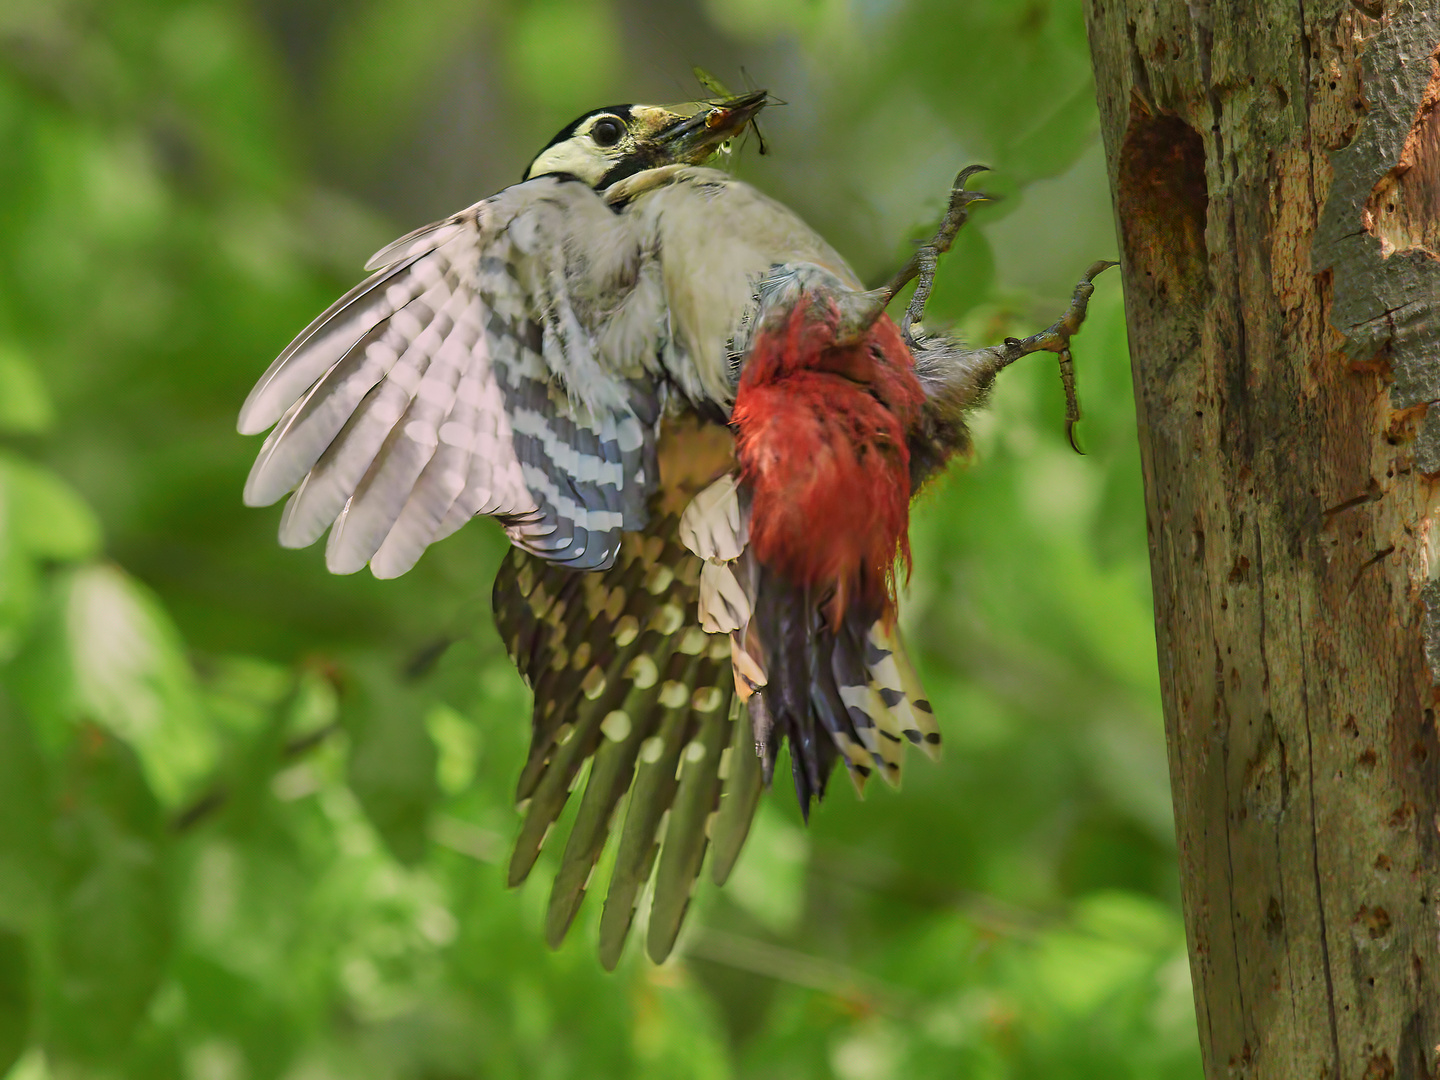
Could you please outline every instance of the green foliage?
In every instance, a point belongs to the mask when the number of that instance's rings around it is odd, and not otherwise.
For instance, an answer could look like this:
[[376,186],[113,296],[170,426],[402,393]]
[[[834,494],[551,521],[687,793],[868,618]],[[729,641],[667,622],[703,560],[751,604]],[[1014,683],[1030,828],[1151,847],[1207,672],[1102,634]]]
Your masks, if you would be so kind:
[[7,433],[38,434],[48,429],[53,423],[53,409],[33,364],[12,347],[0,343],[0,430]]
[[942,268],[933,314],[985,342],[1053,320],[1076,274],[1113,248],[1080,11],[1058,0],[876,3],[711,0],[687,10],[659,3],[176,0],[19,0],[0,7],[0,556],[0,1072],[7,1080],[495,1077],[1182,1078],[1199,1076],[1160,724],[1138,460],[1118,281],[1103,277],[1077,350],[1087,458],[1065,448],[1058,377],[1044,355],[1009,370],[975,426],[976,453],[917,504],[905,627],[948,739],[942,764],[911,761],[903,795],[875,788],[862,806],[841,778],[807,829],[783,791],[766,797],[749,845],[726,888],[701,885],[676,960],[654,969],[633,944],[613,976],[595,961],[593,898],[558,952],[543,945],[548,851],[530,884],[505,889],[514,782],[527,745],[528,697],[490,629],[487,596],[504,537],[472,524],[398,581],[329,577],[316,551],[286,552],[273,542],[277,513],[243,509],[238,495],[257,444],[232,432],[246,390],[288,338],[351,283],[375,246],[509,182],[560,123],[603,100],[686,98],[694,62],[737,85],[739,64],[792,104],[764,120],[771,155],[739,154],[735,167],[801,211],[870,277],[887,275],[932,224],[956,168],[981,159],[995,168],[977,185],[1005,198],[981,207]]
[[349,665],[354,683],[345,711],[350,737],[347,777],[348,785],[392,853],[404,864],[413,865],[423,860],[426,849],[426,827],[429,810],[438,795],[436,742],[428,725],[416,721],[426,717],[426,697],[396,680],[385,668],[385,656]]
[[82,727],[61,766],[57,807],[52,822],[58,871],[53,913],[51,961],[55,968],[48,990],[44,1022],[46,1048],[56,1059],[106,1065],[124,1054],[166,971],[175,918],[169,898],[169,842],[158,803],[146,782],[136,756],[126,744],[92,727]]
[[24,1050],[26,1045],[31,1014],[30,983],[26,940],[14,931],[0,930],[0,1067],[8,1071]]
[[436,91],[445,64],[465,45],[465,32],[476,26],[485,14],[486,5],[465,0],[393,0],[389,3],[366,3],[336,31],[326,61],[326,115],[342,145],[377,138],[390,140],[415,112],[422,94]]

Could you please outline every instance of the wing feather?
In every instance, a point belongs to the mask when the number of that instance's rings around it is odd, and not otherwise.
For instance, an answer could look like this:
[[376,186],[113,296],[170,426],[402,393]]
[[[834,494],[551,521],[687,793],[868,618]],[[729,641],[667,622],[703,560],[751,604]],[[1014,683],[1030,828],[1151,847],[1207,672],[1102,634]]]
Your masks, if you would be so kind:
[[429,252],[465,231],[470,217],[476,213],[477,207],[472,207],[461,213],[440,221],[420,227],[390,243],[372,255],[363,268],[368,272]]
[[398,519],[423,472],[440,445],[439,432],[455,404],[460,377],[465,367],[474,362],[474,340],[455,319],[470,299],[457,286],[443,308],[411,345],[411,350],[429,359],[402,418],[395,424],[347,504],[342,521],[335,522],[327,549],[327,565],[336,573],[359,571],[376,553]]
[[[351,573],[369,562],[374,573],[390,578],[410,568],[427,547],[480,513],[500,517],[515,544],[549,560],[580,570],[604,568],[614,560],[623,531],[644,528],[652,489],[661,325],[657,319],[624,337],[638,352],[618,359],[605,351],[616,337],[611,322],[642,275],[615,274],[614,268],[640,260],[640,250],[612,211],[588,187],[547,178],[513,188],[454,217],[415,231],[382,249],[367,265],[380,268],[304,329],[268,370],[241,410],[240,429],[253,434],[273,425],[246,483],[245,502],[264,506],[293,492],[281,519],[281,543],[308,546],[330,529],[326,562],[334,572]],[[603,242],[603,265],[575,264],[573,234],[589,227]]]
[[[414,296],[371,327],[322,375],[268,436],[247,480],[244,496],[247,505],[269,505],[296,486],[323,456],[364,401],[379,386],[390,383],[392,395],[420,375],[414,369],[417,357],[410,352],[407,329],[442,301],[441,288],[436,287]],[[297,546],[304,546],[320,536],[318,532]]]
[[[253,435],[265,431],[371,327],[421,291],[423,282],[406,274],[428,251],[421,250],[373,274],[344,294],[307,326],[273,362],[245,400],[237,426],[241,434]],[[403,299],[391,291],[392,284],[404,290]]]

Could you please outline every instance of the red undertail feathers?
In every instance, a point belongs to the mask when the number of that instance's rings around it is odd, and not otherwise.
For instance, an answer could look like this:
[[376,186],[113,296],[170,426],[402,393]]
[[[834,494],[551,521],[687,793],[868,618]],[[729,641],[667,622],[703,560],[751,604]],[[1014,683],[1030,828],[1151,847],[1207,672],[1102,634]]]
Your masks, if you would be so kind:
[[892,321],[883,315],[858,344],[836,344],[837,307],[804,292],[787,314],[758,332],[740,380],[732,418],[742,482],[751,496],[751,542],[756,558],[766,568],[826,603],[828,620],[836,628],[852,603],[877,616],[893,617],[896,560],[909,569],[908,514],[911,492],[909,438],[919,423],[924,397],[911,357]]
[[802,289],[785,310],[761,323],[740,378],[733,415],[741,495],[748,500],[749,556],[755,560],[753,611],[743,641],[754,643],[767,681],[748,702],[767,783],[781,742],[788,741],[795,788],[803,812],[823,793],[835,761],[843,758],[858,790],[876,769],[890,782],[898,781],[900,753],[906,741],[931,748],[932,717],[902,651],[895,628],[897,563],[909,569],[908,516],[912,488],[909,440],[920,427],[925,396],[911,356],[894,324],[883,315],[856,344],[838,343],[839,308],[821,294]]

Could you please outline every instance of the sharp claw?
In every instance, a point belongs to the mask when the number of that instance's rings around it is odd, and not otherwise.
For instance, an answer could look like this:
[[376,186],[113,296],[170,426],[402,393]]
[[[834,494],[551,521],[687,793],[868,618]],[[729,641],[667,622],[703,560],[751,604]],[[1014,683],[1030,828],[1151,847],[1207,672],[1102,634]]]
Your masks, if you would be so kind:
[[1069,333],[1065,333],[1065,345],[1059,352],[1058,357],[1062,386],[1066,401],[1066,437],[1075,453],[1084,455],[1075,438],[1075,427],[1081,419],[1081,414],[1076,387],[1073,355],[1069,347]]
[[1100,260],[1090,265],[1075,288],[1070,305],[1058,320],[1047,329],[1022,340],[1013,338],[1004,339],[1002,354],[997,370],[1031,353],[1045,351],[1057,353],[1062,383],[1066,399],[1066,438],[1076,454],[1083,454],[1075,435],[1075,427],[1081,419],[1075,380],[1073,356],[1070,349],[1070,338],[1079,331],[1087,315],[1089,302],[1094,290],[1093,279],[1105,270],[1119,264],[1108,260]]
[[893,299],[906,284],[913,280],[918,281],[911,302],[901,322],[902,337],[911,348],[918,346],[910,328],[920,323],[933,286],[936,264],[939,257],[949,251],[959,230],[967,221],[969,205],[974,202],[991,201],[993,197],[983,192],[964,190],[964,184],[976,173],[989,170],[989,166],[976,164],[965,167],[957,175],[953,184],[946,213],[938,229],[929,242],[922,244],[907,263],[882,290],[888,300]]
[[[965,184],[971,176],[989,169],[985,164],[965,166],[955,177],[945,218],[930,242],[921,245],[905,266],[885,287],[867,295],[872,297],[876,314],[911,280],[916,280],[916,287],[900,325],[903,341],[913,350],[920,346],[911,330],[920,324],[932,289],[939,256],[949,251],[959,230],[968,219],[968,207],[972,202],[987,201],[994,197],[982,192],[965,190]],[[1083,324],[1094,288],[1093,279],[1117,262],[1099,259],[1088,267],[1075,289],[1071,303],[1059,320],[1043,331],[1025,339],[1007,338],[994,366],[995,371],[1032,352],[1049,351],[1058,355],[1066,401],[1066,438],[1076,454],[1083,454],[1076,437],[1075,428],[1081,418],[1069,341]]]
[[986,171],[991,171],[991,167],[984,164],[973,164],[963,168],[957,175],[952,188],[957,190],[962,189],[970,177],[978,173]]

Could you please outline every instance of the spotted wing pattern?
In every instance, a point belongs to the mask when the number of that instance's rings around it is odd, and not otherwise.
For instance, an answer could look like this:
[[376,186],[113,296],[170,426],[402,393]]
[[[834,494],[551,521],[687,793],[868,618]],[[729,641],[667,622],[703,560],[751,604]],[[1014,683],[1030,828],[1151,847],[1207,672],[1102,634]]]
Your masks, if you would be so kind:
[[[281,521],[281,542],[306,547],[329,529],[326,564],[337,573],[355,572],[368,562],[376,576],[395,577],[413,565],[425,548],[480,513],[500,517],[514,542],[544,558],[586,569],[609,565],[624,530],[644,527],[646,498],[654,483],[654,433],[660,406],[649,362],[659,352],[659,320],[646,320],[640,303],[623,362],[616,367],[591,328],[588,313],[620,308],[651,278],[637,271],[641,250],[624,232],[625,224],[586,186],[542,177],[392,243],[370,261],[375,273],[336,302],[284,350],[245,402],[238,425],[245,434],[271,430],[246,484],[245,501],[266,506],[293,491]],[[572,231],[595,229],[614,263],[567,264]]]
[[612,568],[581,574],[515,548],[504,562],[493,589],[497,625],[512,658],[534,691],[532,744],[517,790],[524,818],[508,872],[511,885],[524,881],[588,762],[580,804],[553,883],[547,918],[547,938],[558,946],[580,906],[626,791],[630,791],[600,925],[600,958],[609,969],[616,965],[646,885],[654,877],[646,947],[653,961],[662,962],[673,947],[709,843],[713,842],[712,877],[723,884],[744,842],[761,790],[760,768],[746,714],[735,697],[728,638],[704,633],[695,618],[701,560],[685,550],[676,537],[677,518],[672,514],[657,518],[644,533],[626,535]]

